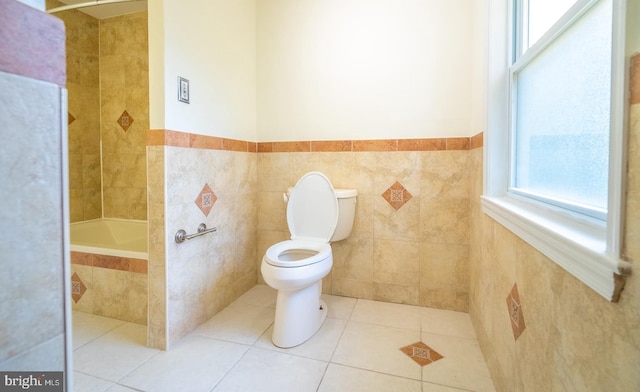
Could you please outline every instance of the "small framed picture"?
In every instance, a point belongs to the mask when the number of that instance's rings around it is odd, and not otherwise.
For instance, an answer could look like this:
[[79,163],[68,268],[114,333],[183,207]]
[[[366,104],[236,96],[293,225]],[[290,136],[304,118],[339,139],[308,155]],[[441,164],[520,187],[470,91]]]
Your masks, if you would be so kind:
[[186,79],[181,77],[178,77],[178,100],[185,103],[189,104],[189,80]]

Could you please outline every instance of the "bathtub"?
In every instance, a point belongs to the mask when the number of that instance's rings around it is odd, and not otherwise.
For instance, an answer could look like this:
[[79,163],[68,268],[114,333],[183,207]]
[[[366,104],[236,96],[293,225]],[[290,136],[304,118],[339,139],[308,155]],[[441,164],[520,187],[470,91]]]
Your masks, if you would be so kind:
[[101,219],[70,224],[71,294],[72,300],[72,309],[144,325],[147,324],[148,280],[147,222],[142,221],[111,219]]
[[70,249],[73,252],[78,252],[120,257],[148,260],[147,243],[147,221],[112,219],[99,219],[74,223],[70,224],[70,240],[71,244]]

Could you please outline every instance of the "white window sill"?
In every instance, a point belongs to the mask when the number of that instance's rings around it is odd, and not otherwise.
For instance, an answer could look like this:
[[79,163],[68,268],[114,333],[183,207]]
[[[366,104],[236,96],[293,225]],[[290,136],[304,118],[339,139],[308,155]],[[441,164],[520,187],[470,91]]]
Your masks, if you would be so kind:
[[512,197],[500,197],[482,196],[481,200],[483,211],[492,218],[548,257],[588,286],[610,301],[616,302],[624,284],[624,275],[628,275],[631,271],[630,264],[607,254],[606,249],[606,235],[605,228],[560,215],[544,208],[537,207]]

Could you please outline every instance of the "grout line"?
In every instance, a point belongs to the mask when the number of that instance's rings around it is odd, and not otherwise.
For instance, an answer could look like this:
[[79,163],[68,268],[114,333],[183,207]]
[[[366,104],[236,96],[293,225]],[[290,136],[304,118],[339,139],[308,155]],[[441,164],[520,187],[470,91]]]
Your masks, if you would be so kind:
[[[382,375],[420,382],[420,390],[425,392],[425,384],[446,386],[462,391],[468,391],[468,389],[452,385],[435,383],[424,379],[424,373],[421,368],[419,379],[384,372],[384,371],[368,369],[342,363],[334,362],[335,353],[345,337],[346,329],[354,323],[359,323],[414,332],[418,332],[420,342],[424,333],[459,339],[471,340],[477,343],[477,339],[458,337],[428,332],[423,331],[422,320],[422,312],[418,312],[420,325],[418,330],[402,328],[363,321],[354,320],[355,311],[360,302],[371,301],[364,299],[355,299],[349,313],[344,317],[326,317],[337,320],[344,320],[345,324],[328,359],[326,360],[313,358],[302,354],[290,353],[285,350],[276,350],[270,347],[260,347],[256,346],[260,339],[273,324],[273,320],[260,334],[257,339],[250,344],[237,342],[225,339],[195,334],[195,330],[185,336],[195,336],[241,346],[245,348],[244,352],[210,389],[215,389],[233,371],[237,368],[239,363],[248,355],[249,351],[254,348],[263,352],[277,353],[324,363],[324,370],[314,391],[318,392],[325,378],[330,364]],[[161,353],[162,349],[141,363],[117,381],[105,380],[100,377],[80,371],[80,373],[118,385],[137,390],[120,382]],[[77,348],[74,351],[99,338],[104,336],[113,331],[128,324],[139,325],[134,323],[118,320],[119,324]],[[253,307],[267,309],[271,312],[273,308],[248,302],[239,302],[235,301],[228,305],[225,309],[236,303]],[[98,317],[108,318],[103,316],[87,314],[91,317],[100,318]],[[401,306],[403,304],[389,304]]]
[[[401,379],[413,381],[418,382],[422,384],[423,382],[422,380],[408,377],[395,374],[380,372],[382,371],[373,370],[371,369],[361,368],[351,365],[339,363],[331,363],[335,365],[353,369],[368,372],[390,377],[401,378]],[[448,385],[447,385],[447,387],[452,387]],[[439,384],[437,385],[441,385],[443,384]],[[418,364],[415,365],[419,366]]]
[[[236,361],[224,374],[211,388],[209,391],[213,391],[232,371],[236,368],[238,364],[242,359],[246,357],[247,353],[254,347],[248,345],[240,344],[244,346],[247,348],[246,350]],[[212,339],[229,343],[229,341],[219,339],[211,338]],[[231,342],[231,343],[238,344],[240,343]]]
[[322,375],[320,379],[316,388],[316,392],[318,392],[320,388],[321,387],[325,377],[328,370],[328,368],[331,363],[332,362],[326,362],[326,366],[325,367]]
[[353,312],[354,311],[356,306],[359,299],[356,299],[356,303],[355,303],[353,308],[347,319],[344,327],[330,356],[329,357],[328,362],[330,363],[334,363],[332,361],[334,357],[336,351],[343,339],[345,332],[349,326]]

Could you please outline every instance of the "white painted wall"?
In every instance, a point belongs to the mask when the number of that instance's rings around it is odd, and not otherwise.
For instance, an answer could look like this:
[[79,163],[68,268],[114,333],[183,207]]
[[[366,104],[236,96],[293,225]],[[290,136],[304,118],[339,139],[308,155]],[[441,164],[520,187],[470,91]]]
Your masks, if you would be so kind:
[[[413,138],[469,136],[483,129],[484,109],[484,72],[482,39],[477,37],[483,28],[475,16],[480,8],[471,0],[214,0],[208,1],[184,0],[180,2],[159,0],[149,2],[150,100],[151,129],[170,129],[245,140],[260,141]],[[191,104],[177,102],[177,76],[189,78]]]
[[472,36],[473,42],[471,51],[472,55],[472,60],[470,64],[472,73],[471,80],[471,111],[470,128],[471,136],[486,130],[487,120],[487,82],[488,48],[489,8],[489,0],[475,0],[473,3],[473,29]]
[[473,36],[473,0],[269,0],[257,2],[257,42],[258,76],[257,81],[258,141],[406,138],[468,136],[476,132],[471,126],[472,95],[471,91]]
[[[168,129],[245,140],[256,140],[256,61],[255,0],[210,0],[206,1],[188,0],[175,1],[158,0],[149,2],[150,98],[150,117],[152,129]],[[177,101],[177,79],[179,75],[190,81],[190,104]]]

